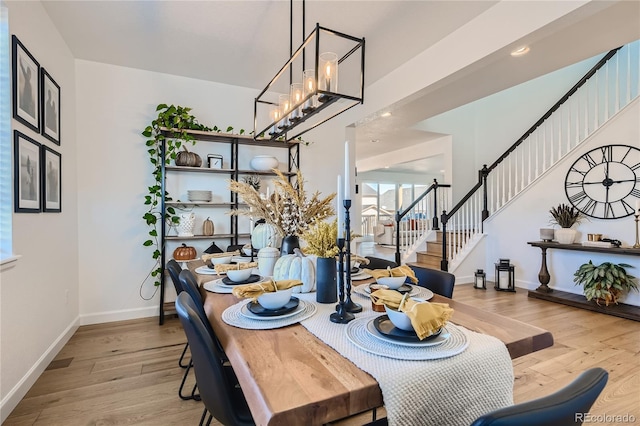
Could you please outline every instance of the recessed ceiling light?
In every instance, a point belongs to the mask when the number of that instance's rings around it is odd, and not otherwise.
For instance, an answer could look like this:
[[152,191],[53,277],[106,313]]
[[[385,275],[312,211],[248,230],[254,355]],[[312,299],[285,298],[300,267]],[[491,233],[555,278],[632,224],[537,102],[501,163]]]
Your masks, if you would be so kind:
[[383,113],[382,112],[381,117],[388,117],[392,115],[392,113],[388,111]]
[[527,46],[523,46],[511,52],[511,56],[518,57],[516,56],[521,56],[527,54],[530,50],[531,49]]
[[391,166],[386,166],[383,168],[387,169]]

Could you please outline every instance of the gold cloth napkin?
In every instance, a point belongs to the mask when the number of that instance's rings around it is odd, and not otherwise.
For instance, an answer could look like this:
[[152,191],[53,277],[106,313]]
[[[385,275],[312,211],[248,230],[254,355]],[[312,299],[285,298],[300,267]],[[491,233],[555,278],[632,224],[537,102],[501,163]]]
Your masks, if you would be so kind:
[[210,253],[206,253],[201,256],[201,259],[206,262],[211,259],[214,258],[220,258],[232,256],[240,256],[240,250],[230,252],[214,253],[208,254]]
[[215,270],[218,275],[225,273],[230,270],[241,270],[245,269],[254,268],[258,266],[258,262],[243,262],[235,264],[220,264],[214,265]]
[[235,297],[242,298],[252,298],[254,299],[266,292],[274,292],[276,288],[279,290],[284,290],[304,284],[299,280],[281,280],[275,281],[272,279],[260,283],[240,285],[233,288],[232,292]]
[[409,298],[405,298],[401,307],[400,304],[403,299],[403,295],[395,290],[378,290],[369,295],[375,305],[385,305],[390,308],[403,312],[408,316],[415,331],[419,339],[422,340],[435,332],[445,325],[452,315],[454,311],[448,304],[423,302],[417,302]]
[[413,270],[409,266],[405,265],[402,265],[397,267],[389,269],[376,269],[374,270],[366,269],[363,271],[368,273],[377,280],[378,278],[385,277],[394,277],[407,276],[415,284],[419,283],[417,279]]

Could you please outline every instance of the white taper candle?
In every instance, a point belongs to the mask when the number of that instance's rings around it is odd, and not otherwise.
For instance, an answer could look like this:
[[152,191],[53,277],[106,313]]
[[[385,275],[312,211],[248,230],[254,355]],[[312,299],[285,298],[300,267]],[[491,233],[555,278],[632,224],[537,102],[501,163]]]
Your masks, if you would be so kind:
[[344,189],[342,183],[342,179],[341,175],[338,175],[337,180],[337,194],[336,201],[337,223],[338,226],[337,231],[338,238],[342,238],[344,233],[344,209],[343,205],[344,193]]
[[345,175],[344,196],[346,200],[351,200],[351,192],[350,171],[351,169],[350,164],[349,141],[345,141]]

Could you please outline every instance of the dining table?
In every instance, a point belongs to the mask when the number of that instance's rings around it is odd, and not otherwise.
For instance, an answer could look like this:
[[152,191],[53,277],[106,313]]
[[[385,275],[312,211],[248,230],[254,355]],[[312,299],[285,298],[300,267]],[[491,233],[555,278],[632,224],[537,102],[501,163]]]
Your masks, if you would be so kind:
[[[344,348],[352,345],[348,343],[328,344],[328,337],[317,331],[318,324],[326,324],[327,332],[333,336],[342,336],[348,325],[330,323],[327,312],[334,311],[334,305],[315,304],[315,293],[296,295],[307,304],[320,307],[312,319],[281,327],[268,329],[249,329],[230,325],[223,317],[224,313],[243,303],[232,294],[220,294],[204,290],[204,284],[220,277],[196,273],[203,294],[205,310],[213,329],[220,341],[235,372],[255,421],[259,425],[321,425],[384,406],[388,403],[390,386],[386,386],[387,398],[383,398],[382,386],[374,376],[356,364],[355,358],[368,357],[367,362],[378,364],[368,371],[384,371],[384,363],[393,361],[383,357],[369,354],[356,348],[349,349],[354,356],[347,357]],[[504,370],[504,375],[510,383],[497,407],[512,404],[513,375],[511,360],[554,345],[551,332],[528,324],[435,294],[429,302],[447,303],[454,311],[450,321],[456,329],[464,330],[467,335],[472,335],[471,344],[477,346],[483,337],[502,343],[508,365],[493,362],[493,354],[486,353],[488,359],[472,360],[471,369],[489,371],[493,368]],[[441,389],[430,389],[435,393],[447,394],[447,387],[470,386],[463,381],[456,384],[456,371],[449,373],[451,383],[436,383]],[[374,315],[369,300],[363,297],[356,300],[363,306],[363,313],[355,316]],[[352,283],[354,286],[371,284],[371,279]],[[417,361],[395,361],[394,367]],[[394,391],[402,392],[402,383],[393,386]],[[483,395],[487,402],[498,395]],[[412,424],[405,419],[396,424]],[[197,263],[188,267],[194,271]]]

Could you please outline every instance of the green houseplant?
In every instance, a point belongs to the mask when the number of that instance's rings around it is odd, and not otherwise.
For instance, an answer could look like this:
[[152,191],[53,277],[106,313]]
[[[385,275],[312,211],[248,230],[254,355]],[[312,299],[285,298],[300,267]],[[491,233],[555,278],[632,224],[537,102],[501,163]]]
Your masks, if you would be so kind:
[[555,237],[558,242],[562,244],[570,244],[574,242],[576,231],[570,228],[575,224],[580,223],[580,221],[584,219],[584,215],[579,210],[572,206],[562,203],[555,207],[554,207],[549,211],[552,217],[551,223],[559,225],[562,228],[555,231]]
[[625,268],[629,268],[633,266],[623,263],[617,264],[605,262],[597,266],[590,261],[588,263],[581,265],[574,275],[574,281],[576,285],[582,285],[585,297],[590,301],[594,299],[598,305],[603,303],[607,306],[612,303],[617,304],[620,296],[631,290],[639,290],[635,281],[635,277],[627,273]]
[[[143,246],[148,247],[153,246],[154,250],[152,256],[157,262],[161,255],[158,225],[162,219],[173,225],[179,223],[179,218],[174,208],[170,206],[166,208],[166,212],[163,219],[160,206],[163,195],[166,201],[172,200],[168,192],[162,193],[161,181],[162,177],[162,150],[164,145],[165,153],[165,164],[170,164],[176,157],[181,146],[189,142],[194,145],[196,140],[186,131],[191,130],[213,131],[213,129],[198,123],[197,118],[190,113],[191,108],[164,104],[159,104],[156,109],[158,113],[156,118],[146,127],[142,133],[147,139],[146,144],[154,178],[154,184],[148,187],[148,193],[145,197],[144,203],[147,209],[143,217],[147,225],[151,228],[148,233],[150,238],[144,241]],[[156,286],[160,285],[159,276],[163,267],[157,263],[151,272],[151,276],[155,279],[154,283]],[[162,134],[162,129],[169,129],[169,138]]]

